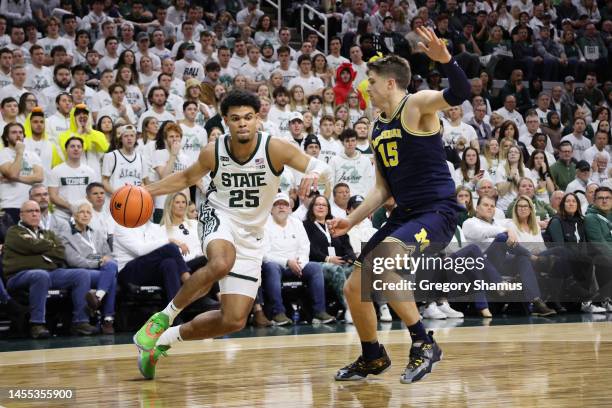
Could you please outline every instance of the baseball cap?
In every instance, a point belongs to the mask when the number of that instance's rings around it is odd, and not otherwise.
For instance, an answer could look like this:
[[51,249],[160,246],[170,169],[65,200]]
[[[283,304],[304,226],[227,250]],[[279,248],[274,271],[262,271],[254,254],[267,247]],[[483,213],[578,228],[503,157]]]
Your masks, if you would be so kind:
[[285,193],[281,192],[278,192],[273,201],[273,205],[277,203],[277,202],[284,201],[289,205],[290,205],[290,200],[289,196]]
[[590,164],[586,161],[584,160],[580,160],[576,165],[576,169],[582,171],[587,171],[591,169],[591,168]]
[[303,146],[305,151],[307,147],[312,144],[317,144],[320,148],[321,146],[319,139],[313,134],[309,134],[304,140]]
[[300,120],[302,123],[303,121],[303,117],[301,113],[296,111],[290,114],[289,117],[288,123],[290,123],[295,120]]
[[358,207],[364,200],[364,197],[360,195],[354,195],[356,196],[352,196],[348,201],[347,205],[347,209],[354,209]]
[[74,115],[74,116],[79,115],[77,114],[84,113],[89,114],[89,110],[88,107],[84,104],[78,104],[75,106]]
[[566,83],[571,82],[575,82],[575,80],[573,76],[567,76],[564,78],[564,82]]
[[149,37],[147,33],[145,32],[141,32],[136,36],[136,40],[138,41],[142,41],[141,40],[145,39],[149,40]]
[[413,76],[413,80],[416,81],[423,81],[423,77],[421,75],[417,74]]

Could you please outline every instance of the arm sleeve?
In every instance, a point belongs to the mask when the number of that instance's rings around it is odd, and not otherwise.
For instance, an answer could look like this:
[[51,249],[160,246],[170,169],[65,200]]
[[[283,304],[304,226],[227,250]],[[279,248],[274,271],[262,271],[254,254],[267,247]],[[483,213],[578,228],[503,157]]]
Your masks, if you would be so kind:
[[471,85],[467,78],[466,74],[456,61],[452,58],[448,63],[442,65],[442,68],[445,72],[449,81],[449,87],[443,91],[443,95],[446,102],[451,106],[455,106],[459,105],[470,97],[471,93]]

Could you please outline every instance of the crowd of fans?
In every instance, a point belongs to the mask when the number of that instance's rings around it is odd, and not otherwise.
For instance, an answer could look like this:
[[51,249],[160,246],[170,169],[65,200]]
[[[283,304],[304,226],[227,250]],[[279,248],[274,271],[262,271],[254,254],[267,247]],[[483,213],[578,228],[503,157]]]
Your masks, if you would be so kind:
[[[0,230],[3,273],[0,300],[12,314],[30,313],[31,336],[45,338],[45,298],[49,288],[69,288],[74,306],[72,333],[90,335],[100,330],[90,325],[87,310],[100,312],[102,333],[112,333],[117,285],[154,285],[162,287],[167,300],[172,299],[189,274],[206,263],[198,238],[197,207],[204,199],[211,178],[207,176],[187,191],[155,198],[153,222],[133,230],[115,224],[107,209],[108,196],[126,183],[140,185],[154,182],[193,164],[202,148],[227,130],[218,108],[225,93],[232,88],[248,89],[260,96],[259,130],[291,141],[330,164],[334,180],[301,202],[296,193],[302,174],[286,168],[267,228],[269,240],[262,270],[263,283],[253,311],[256,325],[291,324],[281,297],[281,279],[304,281],[314,322],[329,323],[335,320],[326,309],[330,293],[345,310],[342,287],[362,246],[394,209],[391,201],[344,237],[332,238],[324,225],[327,218],[345,217],[360,204],[375,180],[374,159],[368,140],[369,128],[380,112],[368,102],[366,62],[394,52],[410,60],[413,74],[408,92],[443,88],[443,72],[419,50],[415,27],[428,26],[441,38],[472,81],[472,98],[440,114],[441,131],[459,203],[464,206],[455,242],[472,255],[490,249],[470,247],[469,242],[506,242],[508,249],[491,254],[486,275],[494,281],[515,268],[527,288],[525,300],[535,314],[548,315],[565,308],[560,304],[544,304],[534,270],[546,253],[545,247],[525,249],[519,244],[552,242],[595,243],[595,265],[612,265],[612,178],[610,117],[612,85],[609,67],[612,48],[612,1],[576,0],[549,1],[361,0],[330,2],[306,1],[327,16],[328,55],[321,36],[307,31],[296,46],[292,41],[292,32],[259,9],[257,0],[186,2],[141,1],[1,0],[0,5],[0,126],[3,148],[0,152]],[[579,280],[583,312],[612,312],[608,273],[595,266],[596,295],[588,290],[589,265],[583,262],[562,270],[564,278]],[[424,318],[463,317],[441,295],[424,305]],[[476,293],[475,308],[484,317],[492,316],[485,295]],[[299,5],[282,11],[287,24],[298,27]],[[8,293],[29,290],[29,308],[22,307]],[[385,303],[378,305],[382,322],[392,320]],[[311,24],[323,26],[316,16],[306,14]]]

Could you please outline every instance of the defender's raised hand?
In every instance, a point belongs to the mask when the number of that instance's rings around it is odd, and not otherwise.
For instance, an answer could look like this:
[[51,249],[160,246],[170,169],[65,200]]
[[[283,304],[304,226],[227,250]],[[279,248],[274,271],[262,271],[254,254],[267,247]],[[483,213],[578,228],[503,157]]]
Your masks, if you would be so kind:
[[433,30],[425,27],[418,27],[416,30],[418,35],[427,41],[427,46],[422,42],[418,42],[417,47],[427,55],[432,60],[442,63],[446,63],[450,61],[451,55],[448,50],[444,41],[437,37]]

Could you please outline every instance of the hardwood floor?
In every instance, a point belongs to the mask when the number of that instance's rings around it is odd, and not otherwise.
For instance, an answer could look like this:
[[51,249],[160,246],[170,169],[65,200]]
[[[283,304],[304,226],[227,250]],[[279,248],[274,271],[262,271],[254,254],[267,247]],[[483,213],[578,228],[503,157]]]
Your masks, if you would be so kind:
[[[412,406],[455,407],[487,406],[512,407],[612,407],[612,323],[570,323],[562,324],[468,327],[438,330],[435,336],[444,351],[444,359],[425,380],[411,385],[400,385],[399,376],[405,366],[410,340],[407,331],[380,332],[380,336],[395,364],[383,375],[358,383],[338,383],[332,378],[337,369],[353,360],[360,351],[356,333],[343,333],[211,340],[181,343],[171,349],[168,357],[159,362],[155,381],[141,380],[136,364],[136,350],[134,345],[102,346],[0,353],[0,405],[10,407],[115,407],[408,407]],[[16,401],[7,399],[7,388],[73,388],[77,397],[69,401]]]

